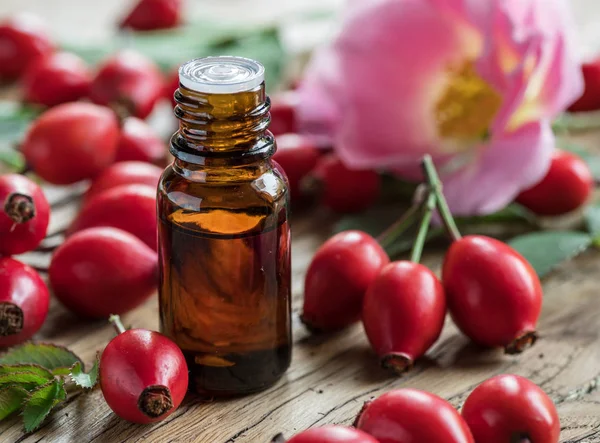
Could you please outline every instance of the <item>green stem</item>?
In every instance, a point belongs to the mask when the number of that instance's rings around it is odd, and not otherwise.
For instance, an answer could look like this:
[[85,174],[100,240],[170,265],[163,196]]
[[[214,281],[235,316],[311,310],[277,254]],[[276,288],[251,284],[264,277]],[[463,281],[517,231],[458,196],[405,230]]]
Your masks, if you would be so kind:
[[126,331],[126,329],[121,321],[121,320],[119,315],[110,315],[109,318],[109,322],[112,323],[118,335]]
[[385,249],[392,244],[414,223],[416,217],[423,207],[424,201],[422,190],[422,188],[417,188],[412,206],[394,223],[381,234],[376,239],[381,246]]
[[417,236],[415,240],[411,254],[411,262],[419,263],[421,258],[425,242],[426,242],[427,236],[429,229],[433,212],[436,206],[437,198],[435,192],[430,192],[426,201],[421,222]]
[[456,241],[461,238],[461,234],[451,213],[446,200],[442,191],[442,185],[432,160],[431,156],[427,154],[423,157],[422,165],[427,181],[432,191],[436,197],[436,205],[445,227],[452,240]]

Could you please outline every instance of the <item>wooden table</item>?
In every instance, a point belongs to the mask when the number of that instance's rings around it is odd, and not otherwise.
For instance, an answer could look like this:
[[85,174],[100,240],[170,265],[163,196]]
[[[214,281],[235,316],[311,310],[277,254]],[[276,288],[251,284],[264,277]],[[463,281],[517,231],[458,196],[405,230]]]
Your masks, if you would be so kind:
[[[316,248],[328,235],[333,217],[318,213],[293,218],[293,268],[294,354],[291,368],[282,380],[266,392],[234,400],[205,402],[191,395],[176,412],[164,421],[153,425],[141,426],[125,422],[112,413],[103,400],[99,389],[70,397],[64,406],[53,414],[38,431],[24,436],[20,419],[16,417],[0,423],[0,442],[143,442],[266,443],[279,431],[289,436],[308,427],[332,423],[350,424],[365,401],[393,388],[412,387],[428,390],[448,399],[458,408],[476,385],[491,376],[503,373],[515,373],[530,378],[548,392],[558,405],[562,427],[561,442],[600,442],[600,302],[598,284],[600,269],[600,251],[590,251],[558,269],[544,281],[545,299],[540,327],[541,339],[534,348],[517,357],[504,356],[500,351],[482,351],[471,345],[448,320],[442,337],[425,359],[419,362],[411,373],[399,379],[380,370],[359,324],[334,336],[310,336],[297,319],[301,308],[304,273]],[[79,320],[53,300],[49,317],[38,338],[67,346],[81,356],[88,364],[113,336],[112,328],[102,321],[92,323]],[[60,232],[71,220],[77,208],[77,189],[48,188],[47,193],[53,205],[50,233]],[[157,301],[155,296],[143,306],[124,316],[124,324],[153,329],[158,327]],[[47,10],[60,22],[59,14],[45,1],[2,0],[4,11],[16,9],[25,2],[31,9]],[[97,17],[101,23],[112,15],[119,2],[115,0],[86,3],[88,7],[109,11]],[[30,253],[22,259],[40,267],[48,266],[49,254]],[[439,251],[427,255],[426,262],[438,271],[443,253]],[[597,145],[597,137],[587,139],[592,147]],[[78,23],[81,29],[89,24]],[[63,8],[69,3],[61,0]]]

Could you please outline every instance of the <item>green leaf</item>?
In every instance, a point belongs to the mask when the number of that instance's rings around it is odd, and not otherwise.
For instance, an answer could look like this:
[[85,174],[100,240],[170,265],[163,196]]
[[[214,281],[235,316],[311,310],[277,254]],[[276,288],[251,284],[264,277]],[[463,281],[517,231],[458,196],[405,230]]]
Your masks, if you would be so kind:
[[10,170],[19,172],[23,170],[25,165],[25,161],[23,155],[19,152],[11,148],[4,149],[0,147],[0,163],[6,165]]
[[17,364],[15,365],[0,365],[0,376],[15,373],[23,373],[23,372],[36,374],[49,380],[53,379],[53,373],[47,369],[39,365],[33,364]]
[[600,236],[600,203],[596,203],[588,207],[585,212],[585,220],[588,231],[592,237],[597,238]]
[[25,398],[29,395],[28,391],[17,385],[7,385],[0,388],[0,421],[17,411],[21,409]]
[[51,371],[62,368],[70,368],[77,362],[82,362],[79,357],[65,347],[46,343],[27,343],[10,349],[5,353],[0,356],[0,364],[36,364],[42,366]]
[[23,416],[25,431],[30,432],[38,428],[54,406],[66,398],[66,392],[64,388],[64,381],[55,379],[40,387],[29,395],[25,401]]
[[574,257],[588,248],[592,242],[592,237],[586,233],[571,231],[547,231],[522,235],[511,240],[509,244],[524,256],[531,264],[540,277],[544,276],[561,263]]
[[0,143],[10,144],[15,143],[21,139],[29,125],[39,113],[37,109],[30,107],[21,105],[20,103],[11,101],[0,101]]
[[14,372],[6,374],[0,376],[0,386],[13,385],[18,385],[28,390],[36,389],[39,386],[44,384],[48,382],[47,377],[37,374],[30,372]]
[[558,133],[581,132],[590,131],[600,129],[600,113],[596,112],[581,112],[577,113],[564,113],[561,115],[554,121],[552,126],[554,131]]
[[596,181],[600,181],[600,155],[591,152],[582,146],[570,143],[561,143],[559,148],[576,154],[584,160],[590,169],[593,176]]
[[90,389],[94,387],[98,381],[99,365],[99,356],[97,356],[91,369],[88,373],[85,373],[83,367],[79,362],[75,364],[71,370],[70,376],[77,386],[87,389]]

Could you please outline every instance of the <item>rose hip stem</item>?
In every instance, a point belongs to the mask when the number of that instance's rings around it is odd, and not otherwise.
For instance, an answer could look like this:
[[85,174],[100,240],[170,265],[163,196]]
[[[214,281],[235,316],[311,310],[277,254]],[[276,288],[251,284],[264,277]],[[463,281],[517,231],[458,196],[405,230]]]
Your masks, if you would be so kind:
[[432,160],[431,156],[427,154],[423,158],[422,167],[431,191],[436,197],[436,205],[445,227],[452,240],[456,241],[462,237],[454,219],[451,213],[444,195],[442,191],[442,185]]
[[429,194],[428,189],[420,185],[416,190],[415,195],[414,202],[400,218],[376,238],[377,241],[383,249],[385,249],[393,244],[396,239],[410,227],[414,224],[416,218],[423,209],[426,198]]
[[435,192],[430,190],[426,200],[418,233],[412,248],[411,257],[411,261],[415,263],[419,263],[421,258],[428,231],[430,226],[432,216],[438,200]]
[[119,315],[114,315],[114,314],[109,316],[109,322],[112,323],[118,335],[119,334],[124,333],[126,330],[121,320]]

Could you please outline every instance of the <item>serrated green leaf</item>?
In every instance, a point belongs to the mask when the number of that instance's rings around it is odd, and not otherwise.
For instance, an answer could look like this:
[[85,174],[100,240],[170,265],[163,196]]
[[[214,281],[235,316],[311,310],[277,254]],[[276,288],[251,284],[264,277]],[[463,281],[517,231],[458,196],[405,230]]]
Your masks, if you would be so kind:
[[25,401],[25,405],[23,411],[23,419],[26,432],[30,432],[39,427],[54,406],[66,398],[66,392],[64,388],[64,381],[55,379],[40,387],[29,395]]
[[0,388],[0,421],[17,411],[21,409],[25,398],[29,395],[28,391],[17,385],[7,385]]
[[48,370],[40,365],[32,364],[17,364],[15,365],[0,365],[0,376],[15,373],[22,373],[24,372],[29,373],[33,373],[42,377],[44,377],[48,380],[51,380],[53,377],[53,373]]
[[90,389],[94,387],[98,381],[99,365],[99,356],[97,356],[91,369],[88,373],[85,373],[81,364],[80,363],[76,363],[71,370],[70,376],[76,385],[86,389]]
[[522,235],[511,240],[509,244],[526,258],[531,264],[540,277],[544,276],[561,263],[574,257],[588,248],[592,243],[592,237],[586,233],[571,231],[547,231]]
[[82,363],[81,359],[71,351],[64,347],[52,344],[44,343],[27,343],[12,348],[0,356],[0,364],[37,364],[53,371],[60,368],[71,368],[74,364],[78,362]]
[[5,374],[0,376],[0,386],[13,385],[17,385],[21,386],[25,389],[30,390],[34,389],[48,382],[48,379],[44,376],[40,375],[30,372],[12,372],[14,373]]

